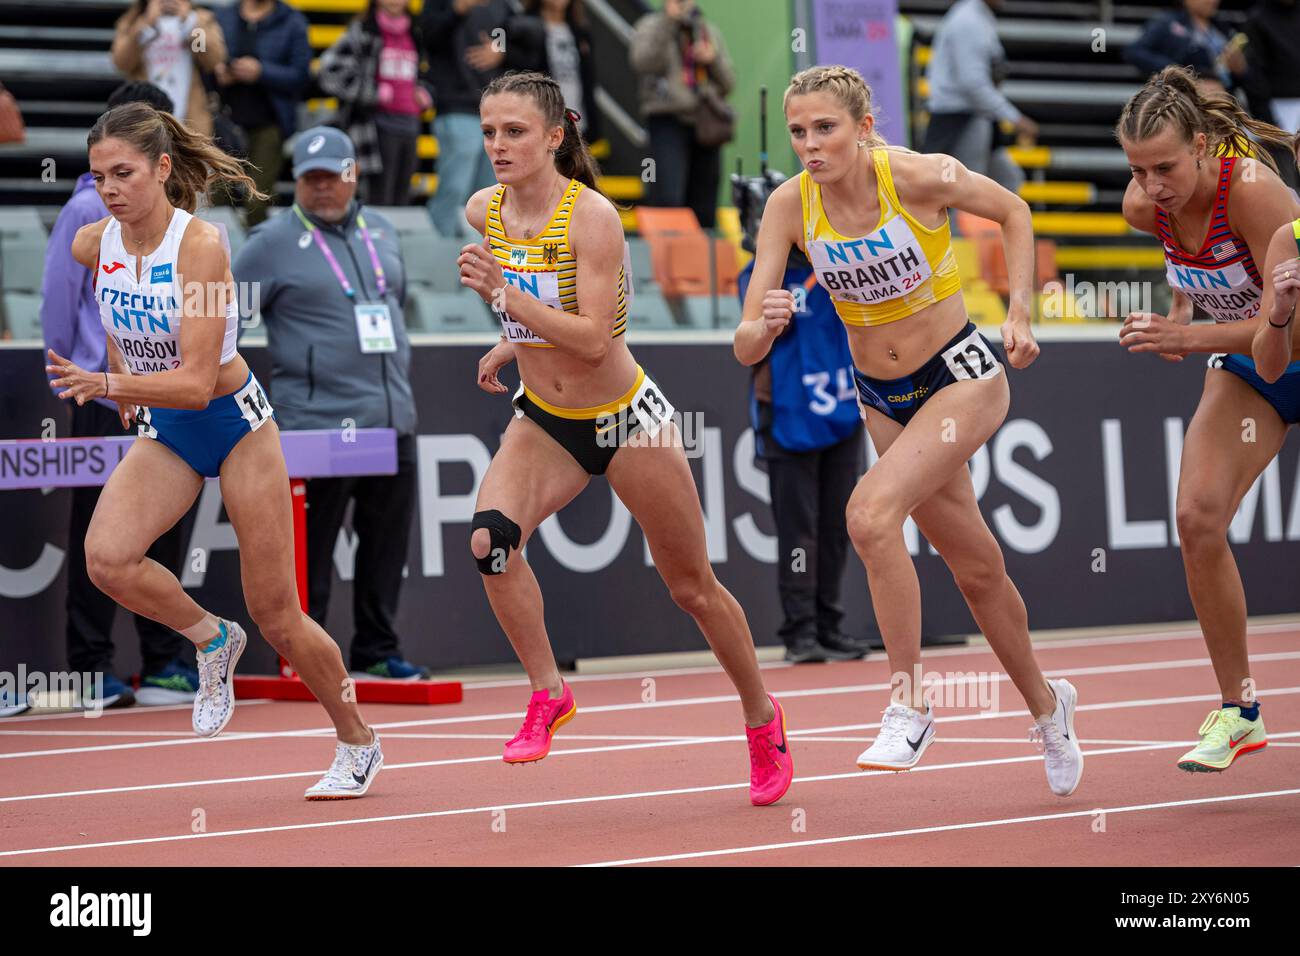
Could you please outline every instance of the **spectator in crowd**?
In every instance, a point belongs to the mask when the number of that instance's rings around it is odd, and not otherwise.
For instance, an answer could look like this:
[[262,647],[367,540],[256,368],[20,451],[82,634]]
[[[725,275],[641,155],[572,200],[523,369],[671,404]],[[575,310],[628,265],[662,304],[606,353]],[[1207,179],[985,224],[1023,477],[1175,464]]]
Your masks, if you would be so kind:
[[426,0],[420,17],[434,89],[435,115],[433,126],[438,145],[437,170],[439,184],[427,207],[436,227],[445,236],[471,236],[462,210],[472,193],[495,183],[495,175],[483,146],[479,117],[479,103],[484,87],[505,69],[507,24],[517,10],[510,0]]
[[707,88],[724,99],[733,89],[735,80],[732,65],[719,29],[708,23],[693,0],[665,0],[662,11],[645,14],[636,24],[630,47],[630,64],[639,77],[640,108],[646,123],[655,177],[645,201],[652,206],[692,208],[703,228],[710,229],[715,225],[718,186],[721,169],[721,146],[700,144],[696,135],[696,116]]
[[1038,125],[1018,109],[998,88],[1006,72],[1006,56],[996,31],[996,11],[1002,7],[1002,0],[959,0],[945,14],[935,34],[928,73],[930,117],[923,152],[950,154],[971,170],[989,177],[1010,191],[1017,192],[1025,177],[1006,149],[1014,139],[1003,132],[1003,124],[1013,125],[1017,135],[1032,140],[1038,136]]
[[[144,704],[186,703],[192,701],[199,685],[191,642],[160,623],[138,614],[134,616],[142,660],[141,681],[138,693],[114,675],[112,631],[118,605],[89,579],[83,545],[101,490],[98,486],[72,488],[68,538],[68,588],[66,602],[66,638],[68,665],[73,672],[103,673],[103,695],[99,702],[104,708]],[[71,257],[71,241],[80,227],[109,216],[89,171],[78,178],[72,196],[62,208],[52,228],[46,250],[40,313],[45,346],[87,370],[106,371],[106,341],[94,292],[93,275]],[[113,401],[100,398],[82,405],[70,402],[71,422],[69,437],[82,438],[124,435],[126,428]],[[127,82],[114,91],[106,107],[141,101],[169,113],[174,105],[167,93],[150,83]],[[184,551],[183,520],[157,540],[148,552],[148,557],[178,574]]]
[[1177,9],[1160,14],[1148,22],[1139,38],[1124,51],[1125,59],[1147,74],[1153,74],[1170,65],[1188,66],[1195,71],[1205,93],[1223,90],[1234,92],[1248,79],[1248,64],[1240,46],[1230,40],[1236,32],[1230,25],[1218,18],[1219,0],[1181,0]]
[[131,80],[150,82],[167,94],[176,109],[168,111],[197,132],[212,136],[213,122],[203,78],[227,58],[222,30],[211,11],[194,7],[189,0],[133,0],[131,7],[117,21],[111,51],[114,66]]
[[420,74],[421,32],[409,13],[409,0],[370,0],[366,11],[353,20],[344,35],[322,55],[319,76],[320,89],[339,100],[340,108],[335,126],[346,129],[356,149],[359,166],[366,171],[362,187],[362,198],[372,206],[405,205],[409,202],[411,178],[417,166],[417,141],[423,129],[422,114],[432,106],[431,86]]
[[[295,132],[298,103],[310,79],[311,52],[305,16],[279,0],[244,0],[222,8],[216,14],[228,48],[228,62],[217,64],[214,73],[224,104],[229,108],[232,121],[244,130],[248,143],[248,161],[255,167],[251,174],[261,192],[274,195],[274,187],[283,162],[283,144]],[[269,201],[248,198],[245,217],[249,228],[266,219]]]
[[565,106],[579,115],[578,130],[589,143],[601,138],[595,99],[595,60],[592,50],[592,39],[583,0],[523,0],[524,14],[511,20],[508,26],[509,48],[506,64],[509,69],[530,70],[551,76],[558,82],[564,94]]
[[333,555],[347,504],[354,501],[353,528],[357,536],[353,598],[354,634],[350,653],[352,670],[394,679],[427,676],[427,671],[403,660],[395,625],[415,501],[415,407],[410,381],[410,344],[403,318],[405,270],[395,229],[384,216],[356,201],[356,172],[364,174],[348,136],[337,128],[321,126],[302,132],[292,154],[296,205],[253,230],[231,269],[237,283],[259,282],[261,315],[266,323],[272,368],[271,397],[282,430],[388,427],[397,431],[398,472],[393,476],[317,479],[307,481],[307,521],[309,614],[324,627],[332,583]]
[[[785,660],[796,663],[857,659],[867,654],[866,644],[843,635],[840,596],[849,539],[844,517],[849,498],[864,468],[864,428],[858,407],[847,338],[828,293],[817,283],[808,260],[795,248],[789,258],[782,285],[805,304],[774,342],[768,355],[752,369],[750,404],[756,456],[767,464],[772,511],[778,538],[777,579],[783,617],[778,633],[785,646]],[[733,191],[746,235],[746,248],[754,248],[762,207],[776,178],[743,181],[733,177]],[[743,303],[753,269],[752,261],[739,275],[739,295]]]
[[[1244,52],[1249,69],[1246,90],[1251,111],[1256,117],[1293,133],[1300,131],[1300,2],[1296,0],[1263,0],[1250,11],[1243,31],[1248,39]],[[1284,180],[1294,188],[1300,187],[1295,166],[1284,156],[1274,152],[1274,157]]]

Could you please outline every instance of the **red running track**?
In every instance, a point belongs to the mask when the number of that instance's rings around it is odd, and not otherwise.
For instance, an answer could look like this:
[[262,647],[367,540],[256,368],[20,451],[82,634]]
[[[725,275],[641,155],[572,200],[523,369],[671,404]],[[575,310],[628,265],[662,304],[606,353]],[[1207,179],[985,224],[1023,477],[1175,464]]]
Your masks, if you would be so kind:
[[[500,747],[518,728],[529,692],[524,681],[467,686],[463,704],[433,707],[367,705],[365,714],[382,735],[386,764],[368,796],[353,801],[307,802],[301,796],[333,759],[332,732],[316,704],[241,702],[225,734],[209,741],[192,736],[188,708],[111,710],[98,719],[75,716],[18,717],[0,722],[0,865],[552,865],[634,863],[729,865],[970,865],[1203,866],[1295,865],[1300,857],[1300,632],[1294,626],[1262,625],[1251,630],[1252,667],[1264,705],[1270,745],[1221,774],[1186,774],[1174,765],[1219,697],[1199,634],[1157,634],[1040,642],[1035,649],[1048,676],[1067,676],[1080,691],[1076,728],[1087,756],[1082,784],[1071,797],[1057,798],[1047,787],[1040,756],[1026,738],[1030,720],[987,647],[925,651],[927,672],[995,674],[999,709],[980,708],[973,698],[937,710],[937,740],[918,767],[905,774],[863,773],[853,762],[873,737],[889,695],[884,657],[851,663],[764,667],[765,680],[786,707],[797,778],[784,800],[764,809],[748,804],[748,761],[737,700],[718,669],[575,678],[579,715],[561,731],[549,757],[538,765],[506,766]],[[1191,851],[1187,833],[1216,833]]]

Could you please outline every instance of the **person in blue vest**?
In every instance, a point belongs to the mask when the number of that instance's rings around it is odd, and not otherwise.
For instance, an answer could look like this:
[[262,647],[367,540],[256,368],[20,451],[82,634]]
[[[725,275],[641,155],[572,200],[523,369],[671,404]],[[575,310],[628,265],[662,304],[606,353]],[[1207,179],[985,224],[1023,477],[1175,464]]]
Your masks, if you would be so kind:
[[[849,497],[864,468],[864,429],[858,406],[847,339],[827,292],[816,281],[809,263],[797,249],[792,251],[782,283],[803,306],[754,372],[749,403],[757,457],[767,462],[771,503],[778,539],[778,586],[784,620],[778,632],[786,647],[785,659],[795,663],[859,659],[867,653],[866,644],[843,634],[840,593],[849,539],[844,516]],[[743,303],[753,262],[739,276],[739,295]]]

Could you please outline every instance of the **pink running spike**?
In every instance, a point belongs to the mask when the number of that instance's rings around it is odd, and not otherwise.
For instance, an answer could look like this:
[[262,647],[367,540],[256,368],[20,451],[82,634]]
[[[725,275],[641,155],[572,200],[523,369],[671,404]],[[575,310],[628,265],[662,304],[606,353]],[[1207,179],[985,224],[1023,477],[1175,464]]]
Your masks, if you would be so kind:
[[786,793],[793,779],[793,761],[789,750],[783,709],[777,700],[769,694],[776,713],[771,722],[759,728],[746,727],[751,765],[751,781],[750,786],[751,802],[756,806],[765,806],[780,800]]
[[531,695],[523,723],[518,733],[505,747],[504,760],[508,763],[523,763],[541,760],[548,755],[554,733],[576,715],[576,703],[570,687],[564,682],[561,698],[551,699],[547,690],[542,689]]

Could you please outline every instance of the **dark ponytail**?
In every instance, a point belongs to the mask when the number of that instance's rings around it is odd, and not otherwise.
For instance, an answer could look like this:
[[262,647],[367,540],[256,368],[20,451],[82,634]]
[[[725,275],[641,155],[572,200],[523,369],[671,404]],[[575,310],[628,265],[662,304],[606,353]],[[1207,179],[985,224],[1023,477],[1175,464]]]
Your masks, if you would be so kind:
[[511,71],[492,80],[484,90],[480,102],[493,95],[505,93],[513,93],[530,97],[536,104],[548,128],[560,125],[563,129],[563,139],[554,155],[556,169],[563,175],[581,182],[589,188],[604,195],[598,185],[599,168],[576,125],[580,115],[565,107],[562,90],[553,78],[534,71]]

